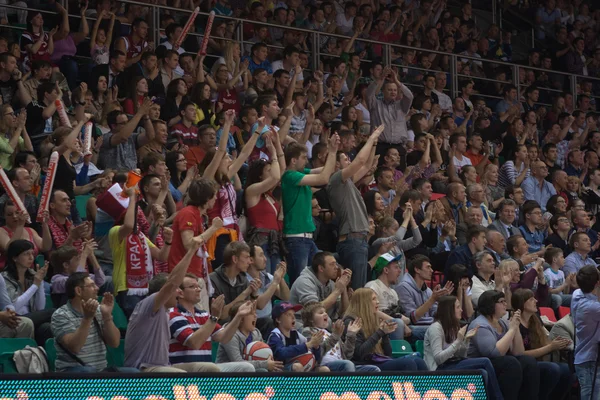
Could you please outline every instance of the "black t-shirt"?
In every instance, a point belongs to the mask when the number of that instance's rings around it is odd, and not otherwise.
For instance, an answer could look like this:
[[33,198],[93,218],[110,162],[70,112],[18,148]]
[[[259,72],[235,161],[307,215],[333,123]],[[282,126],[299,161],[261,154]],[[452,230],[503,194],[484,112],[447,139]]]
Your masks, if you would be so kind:
[[45,138],[52,133],[52,118],[44,119],[42,115],[45,106],[34,100],[26,106],[27,114],[26,128],[32,142],[34,150],[39,157],[40,153],[39,148]]
[[69,164],[69,163],[63,155],[60,155],[57,167],[56,175],[53,187],[53,190],[61,190],[65,192],[69,197],[72,201],[75,197],[73,183],[75,182],[77,174],[74,166]]
[[13,100],[17,101],[16,100],[17,82],[11,78],[7,81],[0,80],[0,96],[2,100],[2,104],[13,104]]

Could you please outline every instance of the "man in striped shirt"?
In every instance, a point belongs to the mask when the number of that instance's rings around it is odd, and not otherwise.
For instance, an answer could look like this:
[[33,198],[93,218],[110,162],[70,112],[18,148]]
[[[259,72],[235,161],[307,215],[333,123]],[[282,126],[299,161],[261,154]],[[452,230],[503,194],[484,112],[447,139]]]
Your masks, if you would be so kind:
[[[190,363],[212,363],[212,341],[223,343],[228,343],[236,332],[242,318],[254,312],[252,303],[248,301],[240,306],[236,315],[229,323],[222,327],[217,322],[224,306],[224,295],[219,296],[213,300],[210,313],[194,307],[200,300],[201,289],[198,283],[198,279],[195,275],[187,273],[180,287],[180,295],[178,295],[178,304],[169,311],[169,323],[171,338],[169,346],[169,360],[171,364]],[[217,365],[222,372],[255,372],[254,366],[246,362],[232,362]]]

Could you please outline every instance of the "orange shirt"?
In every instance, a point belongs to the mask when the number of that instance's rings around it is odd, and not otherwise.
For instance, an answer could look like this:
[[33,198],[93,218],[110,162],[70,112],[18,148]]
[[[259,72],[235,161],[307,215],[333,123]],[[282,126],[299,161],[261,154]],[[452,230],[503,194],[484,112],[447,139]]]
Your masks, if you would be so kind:
[[203,159],[206,153],[200,146],[190,146],[188,151],[185,155],[187,162],[187,167],[188,169],[195,165],[197,166]]

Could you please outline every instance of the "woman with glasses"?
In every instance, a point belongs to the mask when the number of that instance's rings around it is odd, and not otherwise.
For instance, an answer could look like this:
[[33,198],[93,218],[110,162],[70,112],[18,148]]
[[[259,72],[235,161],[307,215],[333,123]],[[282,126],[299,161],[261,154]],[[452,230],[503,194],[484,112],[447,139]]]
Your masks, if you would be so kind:
[[183,153],[177,151],[167,152],[165,162],[170,174],[171,180],[171,184],[176,188],[184,195],[186,194],[192,181],[197,177],[198,169],[196,165],[194,165],[187,169],[187,161]]
[[24,110],[17,116],[10,104],[5,104],[0,107],[0,112],[1,116],[0,123],[0,165],[6,170],[12,169],[14,156],[16,152],[24,150],[29,151],[33,151],[33,147],[26,129],[27,112]]
[[521,312],[517,310],[509,321],[503,319],[507,311],[507,302],[503,293],[495,290],[490,290],[481,294],[478,303],[479,316],[468,325],[467,331],[477,329],[468,345],[467,358],[473,358],[488,357],[492,364],[504,399],[538,399],[540,388],[540,372],[535,358],[524,354],[525,350],[519,327],[521,319]]

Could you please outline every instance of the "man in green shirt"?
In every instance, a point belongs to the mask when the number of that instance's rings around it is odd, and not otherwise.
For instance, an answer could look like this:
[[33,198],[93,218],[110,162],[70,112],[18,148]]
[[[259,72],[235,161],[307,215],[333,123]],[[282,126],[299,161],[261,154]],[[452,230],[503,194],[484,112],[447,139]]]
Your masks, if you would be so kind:
[[287,168],[281,179],[283,209],[285,218],[283,231],[288,255],[287,259],[290,284],[297,278],[304,267],[310,265],[313,257],[318,250],[313,240],[313,233],[316,229],[312,219],[312,192],[311,187],[323,186],[327,184],[331,175],[335,170],[336,155],[340,142],[339,136],[335,134],[329,139],[328,148],[328,156],[324,167],[313,170],[304,168],[308,160],[306,146],[296,143],[292,143],[287,146],[285,152],[285,159]]

